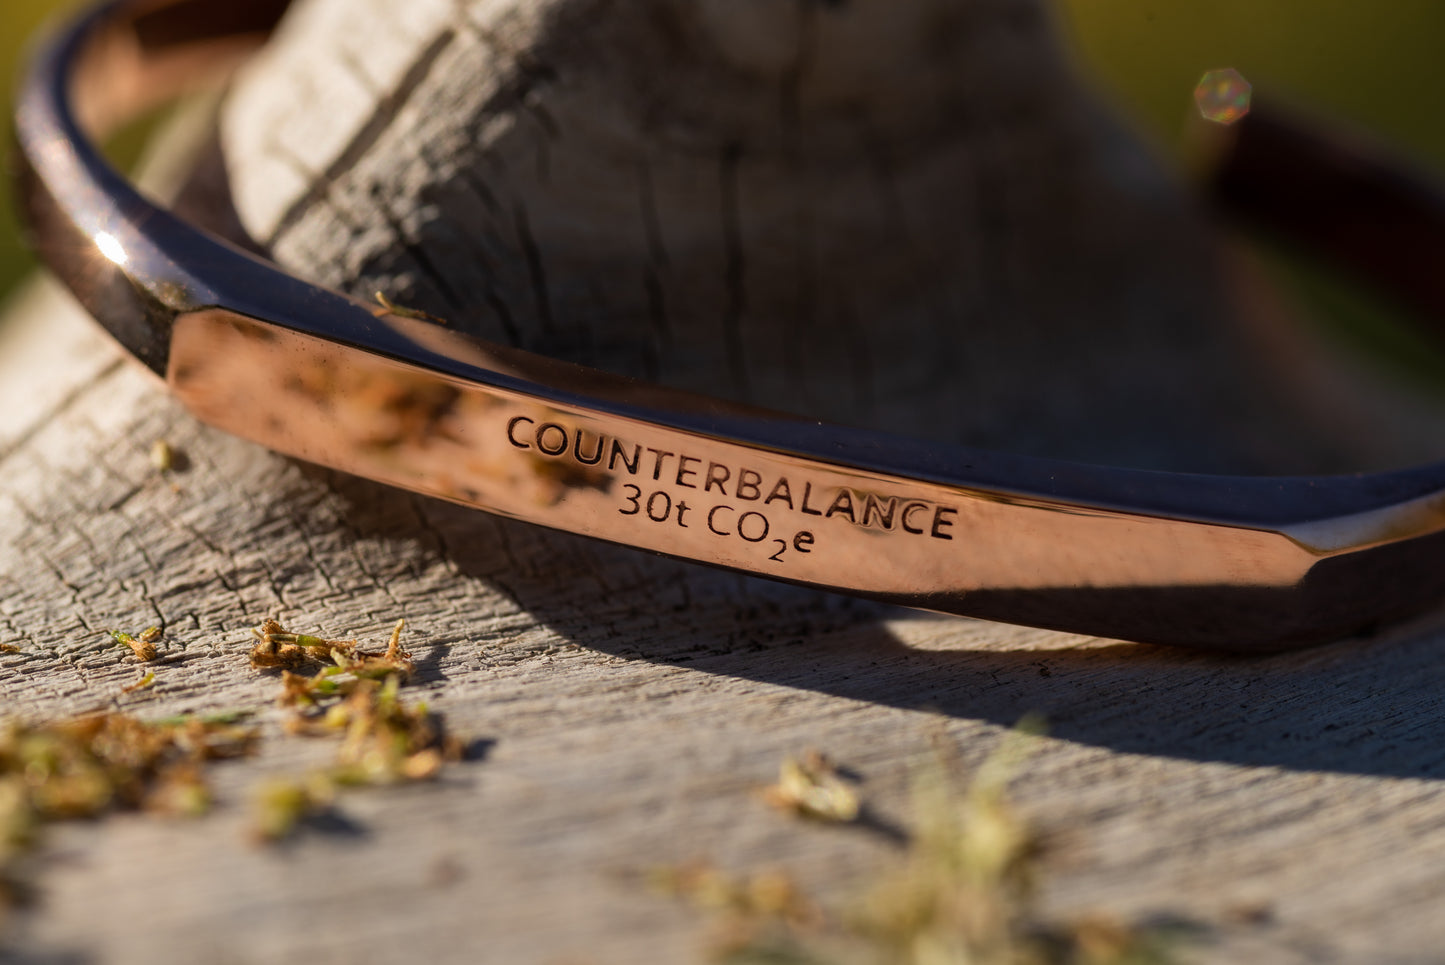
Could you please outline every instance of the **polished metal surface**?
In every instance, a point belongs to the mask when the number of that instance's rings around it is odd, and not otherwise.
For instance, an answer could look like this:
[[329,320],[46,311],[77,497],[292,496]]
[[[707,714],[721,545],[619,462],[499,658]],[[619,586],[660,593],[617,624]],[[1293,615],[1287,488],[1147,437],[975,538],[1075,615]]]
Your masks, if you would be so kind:
[[104,326],[155,371],[198,419],[297,457],[510,517],[735,570],[931,609],[1141,641],[1224,650],[1275,650],[1365,632],[1436,606],[1445,588],[1445,464],[1389,474],[1310,478],[1209,477],[1102,468],[948,447],[829,425],[698,397],[485,343],[314,287],[181,221],[145,200],[101,159],[90,140],[137,110],[222,73],[260,42],[285,3],[246,5],[125,0],[95,9],[39,55],[28,76],[18,115],[26,206],[39,252]]

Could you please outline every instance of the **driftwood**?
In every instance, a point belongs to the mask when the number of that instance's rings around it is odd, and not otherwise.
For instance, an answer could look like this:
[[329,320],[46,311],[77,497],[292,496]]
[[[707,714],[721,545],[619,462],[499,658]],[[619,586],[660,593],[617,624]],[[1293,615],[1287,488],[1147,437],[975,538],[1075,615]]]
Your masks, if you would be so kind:
[[[41,285],[13,307],[0,344],[0,378],[25,405],[0,414],[0,634],[22,652],[0,657],[6,711],[37,719],[101,707],[151,715],[259,707],[266,738],[258,758],[215,768],[217,812],[188,824],[132,815],[57,829],[44,846],[41,902],[10,924],[21,953],[121,961],[693,961],[702,955],[705,920],[639,883],[641,868],[702,858],[736,871],[785,866],[821,898],[843,900],[896,860],[897,841],[869,830],[799,824],[757,801],[783,755],[818,746],[856,772],[878,825],[907,829],[909,778],[941,737],[957,742],[965,772],[1025,713],[1045,714],[1051,734],[1014,783],[1019,808],[1057,841],[1042,883],[1050,912],[1182,915],[1212,931],[1197,957],[1215,962],[1420,960],[1436,955],[1445,927],[1436,911],[1445,876],[1442,630],[1432,625],[1267,660],[1210,657],[894,610],[717,572],[501,520],[290,461],[195,424],[53,289]],[[654,3],[413,5],[311,2],[226,109],[232,196],[244,224],[295,269],[363,294],[378,289],[481,333],[627,371],[836,418],[1046,452],[1158,465],[1314,463],[1337,456],[1298,411],[1272,422],[1250,368],[1271,363],[1230,334],[1208,233],[1186,199],[1060,67],[1040,8],[1031,4],[869,4]],[[397,616],[408,619],[420,693],[473,741],[471,756],[435,783],[347,794],[344,823],[270,850],[246,843],[246,801],[263,776],[297,773],[328,758],[328,744],[282,735],[274,678],[247,667],[248,628],[273,615],[298,628],[382,640]],[[166,630],[154,688],[121,695],[146,670],[102,632],[155,624]],[[159,437],[186,454],[186,471],[158,475],[146,453]],[[1228,411],[1259,418],[1261,439],[1230,432]],[[1295,446],[1263,445],[1291,426]],[[920,60],[920,23],[936,51]]]

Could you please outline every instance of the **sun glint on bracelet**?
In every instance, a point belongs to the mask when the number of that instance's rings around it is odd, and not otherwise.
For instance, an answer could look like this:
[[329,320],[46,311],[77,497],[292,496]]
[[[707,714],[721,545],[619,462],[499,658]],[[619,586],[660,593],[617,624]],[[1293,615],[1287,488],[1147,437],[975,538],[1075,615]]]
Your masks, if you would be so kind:
[[[1200,476],[1099,467],[944,446],[781,415],[640,382],[468,338],[396,306],[367,304],[305,282],[150,203],[104,161],[92,140],[148,107],[200,85],[256,49],[287,4],[274,0],[241,4],[173,0],[119,0],[82,16],[33,60],[17,111],[23,195],[37,250],[89,311],[200,420],[295,457],[512,518],[743,572],[920,608],[1131,640],[1210,649],[1269,651],[1365,633],[1436,606],[1445,591],[1445,463],[1381,474],[1306,478]],[[1383,283],[1431,316],[1445,317],[1445,210],[1430,193],[1379,163],[1257,109],[1235,125],[1215,183],[1221,198]]]

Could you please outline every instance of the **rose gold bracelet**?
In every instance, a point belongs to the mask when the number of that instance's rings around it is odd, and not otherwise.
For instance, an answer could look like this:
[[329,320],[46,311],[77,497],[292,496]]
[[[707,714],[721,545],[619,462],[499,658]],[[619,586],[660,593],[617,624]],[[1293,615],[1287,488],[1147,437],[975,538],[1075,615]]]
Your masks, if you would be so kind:
[[[1124,639],[1210,649],[1273,650],[1365,633],[1436,606],[1445,590],[1445,463],[1383,474],[1308,478],[1222,477],[1105,468],[965,449],[830,425],[705,398],[493,345],[311,285],[149,203],[101,158],[92,139],[151,105],[200,85],[259,46],[287,4],[273,0],[244,4],[174,0],[118,0],[83,15],[34,58],[18,109],[22,192],[36,250],[87,309],[200,420],[292,456],[501,515],[734,570],[916,607]],[[1327,255],[1364,271],[1435,316],[1445,316],[1441,202],[1409,179],[1353,151],[1257,110],[1237,126],[1216,183],[1225,202],[1315,242]]]

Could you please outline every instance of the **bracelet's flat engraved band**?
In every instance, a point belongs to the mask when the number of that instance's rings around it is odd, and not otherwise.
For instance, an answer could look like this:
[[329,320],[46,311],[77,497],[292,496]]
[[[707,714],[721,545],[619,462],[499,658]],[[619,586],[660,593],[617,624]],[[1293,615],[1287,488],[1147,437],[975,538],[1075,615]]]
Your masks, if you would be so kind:
[[[42,257],[111,333],[167,381],[175,395],[201,420],[300,458],[515,518],[732,569],[924,608],[1134,640],[1216,649],[1266,650],[1337,638],[1424,611],[1445,593],[1445,464],[1378,475],[1311,478],[1208,477],[1102,468],[945,447],[833,426],[698,397],[487,344],[314,287],[190,226],[144,199],[102,160],[90,140],[113,124],[235,62],[259,43],[286,3],[224,4],[182,0],[120,0],[89,13],[35,58],[17,114],[26,210]],[[1231,194],[1247,200],[1251,182],[1241,176]]]

